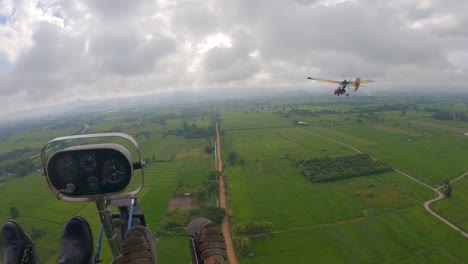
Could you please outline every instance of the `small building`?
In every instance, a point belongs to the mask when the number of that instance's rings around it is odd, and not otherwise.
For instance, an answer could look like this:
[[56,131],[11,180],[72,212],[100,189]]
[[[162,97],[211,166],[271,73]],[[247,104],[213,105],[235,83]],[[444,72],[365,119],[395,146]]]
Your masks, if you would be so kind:
[[297,121],[297,123],[296,121],[297,125],[302,126],[306,126],[309,124],[307,122],[301,121]]

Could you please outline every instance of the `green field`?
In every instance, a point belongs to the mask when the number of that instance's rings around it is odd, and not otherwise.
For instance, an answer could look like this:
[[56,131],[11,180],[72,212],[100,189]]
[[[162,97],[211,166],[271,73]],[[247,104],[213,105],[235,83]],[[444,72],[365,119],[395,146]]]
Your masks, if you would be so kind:
[[[422,203],[435,197],[435,192],[396,172],[390,172],[326,183],[310,183],[293,164],[291,160],[305,160],[323,157],[347,157],[361,151],[434,187],[445,179],[451,180],[468,171],[467,155],[468,138],[446,129],[421,124],[413,121],[425,121],[449,126],[468,127],[467,122],[434,119],[434,109],[449,111],[468,112],[467,104],[455,99],[425,98],[349,98],[338,100],[328,98],[284,100],[277,99],[223,102],[216,106],[221,122],[221,140],[232,226],[247,220],[267,221],[273,223],[273,231],[269,236],[252,237],[249,252],[254,253],[253,258],[236,251],[240,263],[463,263],[468,261],[468,241],[458,233],[424,210]],[[150,230],[157,234],[161,224],[169,221],[168,204],[177,189],[191,191],[203,182],[208,172],[214,169],[214,156],[205,153],[205,147],[214,144],[214,137],[187,138],[172,133],[186,122],[189,126],[209,127],[215,114],[213,105],[194,104],[167,108],[150,108],[92,113],[88,115],[45,120],[19,126],[0,141],[0,154],[26,147],[38,149],[54,137],[80,133],[86,123],[90,126],[88,133],[115,131],[129,133],[139,142],[142,158],[149,162],[145,172],[145,187],[138,197]],[[58,253],[59,239],[65,220],[74,215],[80,215],[89,220],[97,237],[99,222],[94,203],[69,203],[57,200],[49,191],[44,177],[36,170],[23,178],[8,174],[0,175],[0,220],[5,221],[11,217],[9,210],[14,205],[20,214],[16,219],[29,234],[33,228],[46,231],[42,237],[35,239],[42,263],[53,263]],[[453,196],[431,205],[436,212],[468,232],[468,178],[453,183]],[[160,263],[188,263],[190,258],[185,235],[157,235],[157,253]],[[110,259],[109,248],[104,244],[103,258]],[[295,121],[306,121],[308,126],[296,127]],[[230,156],[233,151],[237,154],[237,160],[231,163]],[[0,161],[1,166],[14,160]],[[36,158],[32,161],[37,165],[40,159]]]
[[[456,247],[466,247],[467,243],[462,236],[437,220],[422,208],[422,203],[434,197],[434,192],[397,173],[388,173],[330,183],[314,184],[307,182],[285,157],[291,156],[297,159],[308,159],[327,156],[333,157],[351,155],[356,152],[348,145],[434,186],[445,178],[452,179],[467,171],[465,152],[468,147],[468,139],[441,129],[424,127],[409,122],[413,119],[427,117],[428,113],[408,111],[404,117],[399,116],[399,111],[377,113],[380,122],[364,121],[360,124],[354,121],[360,117],[356,114],[320,114],[316,116],[306,116],[292,115],[289,119],[279,116],[274,121],[273,110],[266,109],[260,114],[242,112],[223,114],[223,148],[226,161],[228,152],[234,151],[244,159],[244,163],[226,166],[226,174],[234,224],[250,219],[272,222],[275,231],[268,237],[252,238],[251,251],[255,257],[241,257],[242,263],[282,263],[289,261],[296,263],[370,263],[380,262],[397,263],[456,263],[468,259],[468,255]],[[308,122],[309,126],[296,128],[290,120],[300,120]],[[460,220],[466,213],[460,205],[457,210]],[[246,128],[240,124],[240,119],[249,120]],[[281,120],[289,121],[289,128],[281,126]],[[261,117],[267,117],[267,123],[276,125],[267,126]]]

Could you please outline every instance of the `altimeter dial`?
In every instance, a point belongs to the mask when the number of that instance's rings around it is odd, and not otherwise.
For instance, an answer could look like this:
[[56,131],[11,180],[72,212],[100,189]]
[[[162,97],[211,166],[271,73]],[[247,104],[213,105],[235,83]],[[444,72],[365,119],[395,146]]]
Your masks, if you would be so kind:
[[62,157],[58,160],[56,169],[59,177],[64,180],[70,182],[72,181],[78,176],[79,170],[78,162],[71,156],[66,155]]
[[125,165],[121,160],[117,159],[112,159],[105,161],[103,165],[102,173],[104,180],[110,183],[118,183],[122,181],[126,177],[127,173],[128,173]]

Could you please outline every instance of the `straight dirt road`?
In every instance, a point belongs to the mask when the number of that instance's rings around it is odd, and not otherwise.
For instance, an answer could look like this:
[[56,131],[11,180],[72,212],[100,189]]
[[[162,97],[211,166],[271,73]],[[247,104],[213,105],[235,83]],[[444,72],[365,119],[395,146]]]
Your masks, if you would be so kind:
[[[227,213],[227,211],[224,179],[223,166],[221,156],[221,150],[220,137],[218,123],[216,123],[216,134],[217,138],[216,140],[217,170],[223,173],[221,175],[219,178],[220,202],[220,207],[225,209]],[[230,234],[229,227],[229,219],[227,215],[226,215],[222,223],[222,228],[224,237],[226,241],[228,259],[230,264],[238,264],[233,246]]]

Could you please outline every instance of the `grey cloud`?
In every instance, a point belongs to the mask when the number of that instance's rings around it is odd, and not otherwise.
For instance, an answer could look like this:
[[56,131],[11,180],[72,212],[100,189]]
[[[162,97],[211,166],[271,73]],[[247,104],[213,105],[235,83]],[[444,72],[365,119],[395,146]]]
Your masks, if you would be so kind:
[[59,72],[66,68],[74,67],[73,65],[82,64],[81,55],[84,50],[84,43],[81,39],[66,35],[63,30],[55,25],[46,22],[42,22],[37,25],[33,38],[33,47],[20,56],[17,61],[15,67],[15,71],[19,73],[30,74],[43,74]]
[[256,62],[254,58],[249,55],[257,49],[257,44],[255,36],[243,30],[233,30],[230,35],[232,46],[231,48],[223,47],[212,48],[205,56],[202,61],[203,65],[203,75],[208,81],[221,82],[228,82],[247,79],[254,75],[260,70],[258,62]]
[[87,62],[82,55],[84,44],[81,40],[64,33],[61,28],[46,22],[42,22],[37,25],[33,38],[33,47],[20,54],[16,62],[8,72],[2,89],[2,93],[13,94],[22,93],[26,94],[29,98],[35,100],[39,99],[43,100],[48,97],[54,97],[71,86],[75,86],[84,81],[83,68],[86,68]]
[[151,39],[147,39],[140,33],[130,29],[123,32],[101,32],[90,40],[90,55],[93,59],[94,63],[99,70],[104,73],[111,73],[124,75],[133,74],[142,74],[151,72],[158,61],[174,51],[176,44],[171,38],[164,36],[155,36]]
[[206,80],[210,82],[228,82],[247,79],[255,74],[259,69],[258,65],[253,58],[249,56],[249,50],[239,45],[239,48],[234,45],[230,48],[224,47],[219,47],[211,49],[205,56],[203,60],[203,75]]
[[210,10],[209,5],[204,5],[197,1],[185,1],[184,4],[178,4],[173,6],[170,10],[172,14],[171,18],[171,26],[175,34],[189,35],[192,38],[202,38],[207,35],[215,32],[220,29],[222,19],[215,10]]
[[249,57],[248,54],[238,54],[234,48],[217,47],[210,50],[203,60],[203,70],[205,79],[210,82],[228,82],[246,79],[252,76],[258,71],[258,67],[252,58]]
[[295,16],[289,16],[285,11],[276,15],[277,18],[266,22],[271,27],[270,31],[265,27],[265,34],[264,39],[266,54],[274,58],[282,55],[287,58],[288,56],[301,57],[305,51],[318,50],[333,50],[338,53],[345,52],[352,52],[371,60],[385,61],[391,63],[425,63],[427,59],[442,55],[436,41],[429,36],[413,31],[400,29],[396,20],[392,19],[390,14],[374,13],[375,11],[352,5],[339,5],[335,7],[319,7],[312,9],[298,9]]
[[296,3],[306,6],[309,6],[318,2],[320,0],[295,0]]
[[127,20],[133,17],[140,17],[144,15],[149,15],[155,12],[157,5],[157,1],[135,0],[130,1],[128,0],[85,0],[84,2],[89,8],[92,13],[100,18],[104,20]]

